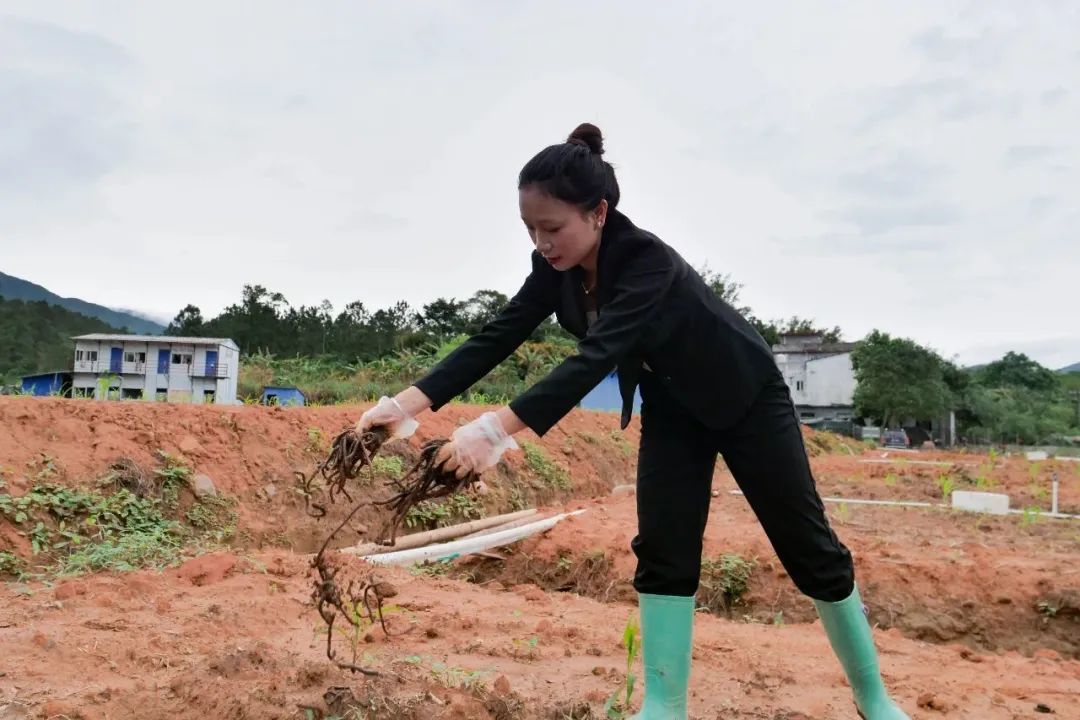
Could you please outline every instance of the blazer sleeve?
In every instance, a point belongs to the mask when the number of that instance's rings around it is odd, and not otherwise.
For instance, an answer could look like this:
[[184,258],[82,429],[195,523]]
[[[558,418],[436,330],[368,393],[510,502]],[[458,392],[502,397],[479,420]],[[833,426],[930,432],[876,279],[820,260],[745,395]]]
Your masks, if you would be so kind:
[[544,320],[555,312],[558,293],[559,276],[535,250],[532,257],[532,270],[520,289],[501,312],[477,334],[469,339],[434,367],[414,385],[432,401],[432,409],[437,410],[473,385],[514,352]]
[[530,389],[510,403],[511,410],[535,433],[542,436],[563,417],[634,349],[648,324],[654,319],[676,274],[676,264],[661,243],[647,243],[627,260],[612,288],[611,300],[603,305],[596,321],[579,344],[577,353],[564,361]]

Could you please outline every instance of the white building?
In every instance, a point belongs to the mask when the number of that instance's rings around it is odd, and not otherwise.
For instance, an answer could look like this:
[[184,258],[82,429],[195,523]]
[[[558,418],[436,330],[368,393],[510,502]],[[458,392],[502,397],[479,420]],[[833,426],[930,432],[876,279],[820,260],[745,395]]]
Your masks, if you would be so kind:
[[228,404],[236,404],[239,349],[231,339],[107,334],[89,334],[75,337],[75,349],[72,386],[73,396],[101,399],[141,399],[158,401]]
[[836,419],[849,420],[854,416],[853,399],[856,383],[850,353],[855,348],[855,343],[826,343],[820,334],[807,335],[782,335],[779,344],[773,347],[775,359],[791,391],[792,397],[801,419]]

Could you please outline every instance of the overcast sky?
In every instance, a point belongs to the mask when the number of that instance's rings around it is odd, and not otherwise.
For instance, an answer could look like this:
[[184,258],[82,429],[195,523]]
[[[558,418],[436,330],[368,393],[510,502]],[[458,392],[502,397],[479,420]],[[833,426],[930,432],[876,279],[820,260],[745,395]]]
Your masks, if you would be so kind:
[[467,297],[482,287],[513,293],[527,272],[530,243],[518,217],[515,176],[528,157],[586,120],[602,127],[624,191],[621,209],[697,265],[728,273],[745,286],[742,299],[761,317],[807,315],[856,339],[875,327],[915,339],[965,363],[985,361],[1017,348],[1054,367],[1080,360],[1080,2],[1057,2],[533,2],[182,2],[0,2],[0,269],[69,296],[170,317],[189,301],[211,316],[239,298],[243,283],[262,283],[295,304],[363,302],[373,309],[403,298],[417,306],[439,296]]

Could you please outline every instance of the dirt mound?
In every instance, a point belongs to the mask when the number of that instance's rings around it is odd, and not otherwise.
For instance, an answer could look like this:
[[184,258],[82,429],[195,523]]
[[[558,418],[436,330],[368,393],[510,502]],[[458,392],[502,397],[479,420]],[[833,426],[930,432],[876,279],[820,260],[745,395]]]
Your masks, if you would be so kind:
[[[91,489],[101,487],[105,480],[138,496],[161,495],[163,473],[182,473],[172,515],[199,530],[217,520],[228,526],[217,534],[237,548],[283,547],[304,552],[313,552],[353,505],[341,497],[323,518],[311,518],[296,471],[307,473],[327,455],[330,441],[360,416],[364,407],[291,408],[182,406],[148,403],[106,403],[45,398],[0,398],[0,481],[0,493],[19,498],[42,484]],[[525,507],[556,504],[570,498],[604,495],[615,485],[632,479],[636,430],[618,431],[617,418],[605,413],[575,412],[542,440],[526,433],[522,441],[524,452],[511,453],[491,475],[487,494],[455,496],[450,503],[425,505],[410,516],[405,533]],[[383,485],[409,468],[428,439],[447,436],[458,426],[486,409],[453,404],[437,414],[424,413],[418,433],[408,441],[388,444],[377,460],[374,473],[349,482],[354,499],[387,494]],[[377,529],[385,513],[364,507],[334,545],[357,544]],[[25,559],[34,554],[25,529],[13,528],[8,517],[0,511],[0,549]],[[43,518],[52,531],[58,529],[52,517]],[[194,520],[185,516],[198,504]],[[221,510],[236,517],[216,517]]]

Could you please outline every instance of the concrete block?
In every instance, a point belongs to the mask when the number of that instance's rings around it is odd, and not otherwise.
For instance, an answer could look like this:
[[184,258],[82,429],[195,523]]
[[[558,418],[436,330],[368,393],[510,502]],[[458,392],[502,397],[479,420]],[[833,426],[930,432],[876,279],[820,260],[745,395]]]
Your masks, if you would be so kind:
[[1027,451],[1026,454],[1026,459],[1030,461],[1042,461],[1047,460],[1049,456],[1046,451]]
[[955,509],[1002,515],[1009,514],[1009,496],[1005,494],[970,491],[953,491],[952,496],[952,507]]

